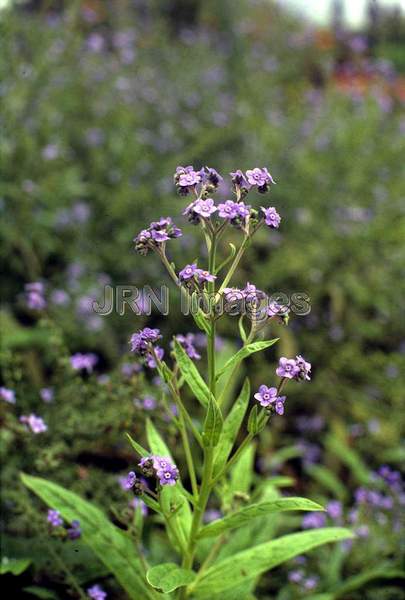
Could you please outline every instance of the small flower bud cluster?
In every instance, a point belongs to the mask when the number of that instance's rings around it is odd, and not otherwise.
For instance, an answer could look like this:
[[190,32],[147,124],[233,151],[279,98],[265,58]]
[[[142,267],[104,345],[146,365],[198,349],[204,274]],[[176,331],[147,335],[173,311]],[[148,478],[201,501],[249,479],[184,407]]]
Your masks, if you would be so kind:
[[198,171],[194,170],[193,166],[190,165],[186,167],[178,166],[174,176],[174,181],[179,194],[183,196],[187,195],[192,191],[197,192],[197,188],[200,187],[200,195],[203,196],[216,190],[223,178],[219,175],[215,169],[208,167],[203,168]]
[[[77,520],[73,520],[70,527],[67,527],[59,532],[72,541],[81,537],[81,533],[80,522]],[[47,515],[47,521],[53,529],[57,529],[63,527],[64,523],[59,511],[53,509],[49,509]]]
[[192,263],[185,266],[179,273],[179,282],[184,283],[190,284],[195,283],[199,285],[204,285],[205,282],[212,282],[216,280],[216,276],[212,274],[205,270],[198,268],[196,264]]
[[139,480],[136,476],[135,472],[130,471],[126,477],[120,479],[120,483],[123,490],[129,491],[131,488],[136,496],[140,496],[144,493],[145,487],[143,481]]
[[130,339],[131,351],[142,356],[143,356],[151,352],[150,351],[151,347],[157,340],[162,338],[161,334],[159,329],[153,329],[147,327],[133,334]]
[[149,228],[143,230],[134,238],[135,246],[135,250],[141,254],[146,255],[150,249],[156,249],[170,239],[179,238],[182,234],[182,230],[175,225],[170,217],[161,217],[159,220],[150,224]]
[[175,484],[179,477],[179,472],[176,466],[172,464],[169,458],[157,456],[143,457],[139,464],[143,474],[148,477],[156,477],[162,486],[168,485],[171,486]]

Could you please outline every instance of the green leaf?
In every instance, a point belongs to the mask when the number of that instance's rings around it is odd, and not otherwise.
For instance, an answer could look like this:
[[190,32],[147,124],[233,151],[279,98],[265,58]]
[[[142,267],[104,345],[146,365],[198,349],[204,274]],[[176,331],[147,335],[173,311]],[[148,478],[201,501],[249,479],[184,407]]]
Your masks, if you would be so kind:
[[257,405],[254,405],[251,410],[249,416],[248,420],[247,427],[248,432],[254,435],[258,432],[258,409]]
[[125,433],[131,445],[140,457],[146,457],[150,455],[150,452],[149,452],[145,449],[132,438],[129,433]]
[[401,580],[405,579],[405,572],[397,569],[384,568],[368,570],[346,580],[343,584],[338,586],[333,593],[333,599],[346,598],[353,592],[361,588],[370,582],[377,580]]
[[239,396],[231,409],[224,422],[215,457],[214,466],[214,475],[218,474],[225,465],[234,445],[236,438],[246,412],[250,396],[250,384],[248,379],[246,378]]
[[151,451],[151,454],[169,458],[173,463],[174,461],[170,451],[168,447],[154,426],[151,420],[148,418],[146,421],[146,431],[148,443]]
[[186,353],[184,349],[176,339],[174,339],[174,352],[178,366],[187,384],[199,402],[207,409],[211,396],[208,387],[202,378],[194,363]]
[[241,455],[231,470],[231,477],[230,488],[233,493],[238,492],[248,494],[251,486],[253,473],[253,465],[256,448],[254,442],[251,445],[246,447],[245,451]]
[[326,445],[329,451],[339,457],[342,462],[349,468],[359,483],[366,484],[370,482],[370,472],[358,453],[353,449],[349,447],[345,441],[333,435],[329,435],[326,439]]
[[308,465],[305,469],[307,473],[327,490],[333,494],[333,496],[338,498],[343,501],[347,498],[347,493],[346,489],[344,485],[336,476],[333,472],[322,465],[314,465]]
[[196,599],[203,600],[212,598],[214,592],[219,593],[237,587],[243,582],[253,579],[265,572],[301,554],[326,543],[342,541],[354,536],[348,529],[332,527],[290,534],[269,542],[264,543],[239,553],[215,564],[208,569],[199,581],[194,593]]
[[41,587],[37,586],[30,586],[23,588],[23,591],[43,600],[57,600],[59,597],[52,591],[46,588]]
[[153,587],[166,594],[176,590],[177,588],[185,586],[193,582],[197,574],[190,570],[179,567],[176,563],[165,563],[153,567],[149,569],[146,576],[147,580]]
[[232,357],[228,360],[224,367],[219,371],[217,375],[217,380],[226,372],[231,369],[250,355],[259,351],[265,350],[271,346],[279,340],[276,338],[268,341],[262,341],[254,342],[243,347]]
[[223,419],[221,411],[214,398],[212,397],[209,402],[206,416],[204,422],[202,437],[204,446],[209,447],[214,447],[218,444],[223,425]]
[[64,519],[69,522],[76,519],[80,520],[83,542],[88,545],[113,574],[131,599],[136,600],[140,597],[152,600],[156,598],[156,593],[149,588],[145,580],[141,563],[134,551],[133,541],[126,533],[112,524],[101,510],[89,502],[72,492],[50,481],[21,473],[21,478],[24,484],[41,498],[50,507],[59,511]]
[[198,537],[210,537],[218,535],[225,531],[239,527],[251,520],[268,514],[295,510],[312,511],[324,511],[323,507],[316,503],[308,499],[296,497],[288,497],[275,500],[250,505],[239,510],[221,519],[212,522],[202,528]]
[[285,476],[279,475],[281,476],[275,476],[268,479],[268,484],[273,486],[276,487],[290,487],[294,485],[295,484],[295,480],[291,477]]
[[1,561],[0,568],[0,574],[3,575],[9,573],[17,576],[24,572],[31,564],[31,559],[18,559],[10,558],[3,556]]

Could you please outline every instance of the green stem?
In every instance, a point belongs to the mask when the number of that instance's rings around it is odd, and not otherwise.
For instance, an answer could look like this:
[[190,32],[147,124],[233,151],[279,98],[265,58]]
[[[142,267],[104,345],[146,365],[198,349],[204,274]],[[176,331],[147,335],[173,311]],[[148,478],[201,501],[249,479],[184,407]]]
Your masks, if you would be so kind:
[[[183,567],[189,569],[193,567],[198,532],[201,524],[202,517],[206,508],[210,493],[212,488],[211,483],[213,471],[214,457],[214,449],[211,445],[204,448],[204,454],[203,471],[198,502],[194,509],[187,551],[183,558]],[[208,368],[209,390],[215,398],[216,371],[215,364],[215,342],[216,328],[214,315],[211,315],[210,329],[207,335],[207,350]],[[209,244],[207,244],[209,252],[209,262],[208,269],[210,273],[215,273],[216,252],[217,240],[214,232]],[[215,282],[209,282],[207,287],[209,294],[215,294]],[[182,600],[187,597],[187,588],[182,588],[179,592],[179,599]]]
[[231,266],[220,287],[218,291],[218,295],[222,292],[224,288],[226,288],[232,277],[250,241],[250,237],[246,235],[235,257]]
[[196,501],[198,498],[198,489],[196,476],[193,459],[189,442],[183,413],[181,410],[179,420],[179,426],[180,432],[182,439],[188,469],[190,478],[193,495]]

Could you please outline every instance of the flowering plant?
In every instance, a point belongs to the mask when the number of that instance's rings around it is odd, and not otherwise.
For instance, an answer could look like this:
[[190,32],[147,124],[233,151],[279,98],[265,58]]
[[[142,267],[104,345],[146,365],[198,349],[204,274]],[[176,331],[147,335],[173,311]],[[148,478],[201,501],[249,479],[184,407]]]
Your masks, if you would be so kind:
[[[261,573],[322,544],[352,538],[349,530],[339,527],[306,530],[271,540],[261,538],[257,544],[241,550],[237,533],[259,521],[265,532],[269,515],[289,511],[323,511],[320,505],[306,498],[280,496],[278,488],[283,482],[278,479],[261,482],[250,497],[254,452],[254,439],[272,420],[283,416],[286,406],[285,387],[292,382],[310,381],[311,365],[301,356],[280,358],[274,375],[253,394],[253,405],[248,412],[251,395],[249,379],[245,381],[236,400],[232,396],[232,388],[241,365],[248,356],[271,347],[279,340],[259,339],[272,320],[288,323],[288,307],[273,300],[250,282],[242,289],[228,287],[243,256],[259,228],[277,229],[282,219],[274,207],[255,208],[245,202],[252,190],[264,195],[275,182],[266,167],[231,173],[233,197],[216,205],[212,197],[222,183],[222,178],[214,169],[206,167],[198,171],[189,166],[177,168],[174,178],[179,195],[193,197],[182,214],[202,231],[207,247],[208,265],[199,265],[197,261],[177,268],[167,256],[167,242],[181,236],[182,232],[169,217],[154,222],[135,237],[135,248],[142,256],[152,251],[157,254],[183,296],[194,300],[192,314],[197,326],[205,337],[207,350],[206,375],[193,362],[200,359],[193,334],[175,336],[170,346],[171,364],[164,359],[160,329],[146,327],[134,333],[130,340],[130,348],[148,367],[158,370],[161,388],[168,391],[175,406],[172,417],[185,456],[185,465],[176,466],[175,453],[167,445],[150,419],[146,427],[147,449],[129,435],[129,440],[139,457],[136,467],[121,482],[122,488],[140,498],[164,528],[167,538],[167,554],[173,561],[150,565],[142,545],[142,534],[140,528],[135,549],[129,536],[106,519],[99,509],[51,482],[23,475],[23,481],[52,507],[51,517],[62,523],[61,517],[73,524],[79,518],[82,537],[116,577],[130,598],[158,598],[162,592],[172,598],[249,598]],[[217,322],[226,314],[237,315],[241,347],[226,363],[219,366],[216,345]],[[219,260],[221,238],[232,228],[242,233],[242,240],[238,249],[232,243],[230,255]],[[211,498],[220,500],[222,516],[205,525]],[[238,442],[243,423],[248,411],[245,436]],[[82,368],[88,368],[80,356],[76,358]]]

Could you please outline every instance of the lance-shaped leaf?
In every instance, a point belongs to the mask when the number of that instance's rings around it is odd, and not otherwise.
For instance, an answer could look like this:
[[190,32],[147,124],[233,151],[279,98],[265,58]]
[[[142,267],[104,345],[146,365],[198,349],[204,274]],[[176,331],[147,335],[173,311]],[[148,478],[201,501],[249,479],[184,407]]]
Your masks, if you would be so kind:
[[128,439],[130,444],[140,457],[146,457],[150,455],[151,453],[149,452],[133,439],[129,433],[125,433]]
[[24,484],[35,493],[50,507],[59,511],[65,520],[71,522],[76,519],[80,521],[83,542],[87,544],[112,573],[131,599],[136,600],[140,597],[150,600],[154,600],[157,596],[156,592],[149,587],[145,579],[142,565],[135,552],[133,542],[126,533],[112,524],[101,510],[89,502],[72,492],[50,481],[40,478],[22,474],[21,477]]
[[376,569],[365,571],[347,579],[344,583],[336,587],[333,594],[334,600],[347,598],[350,594],[368,584],[371,582],[379,580],[390,580],[393,582],[397,581],[399,586],[403,586],[403,580],[405,580],[405,573],[403,570],[393,569],[387,564],[385,568],[381,567]]
[[268,348],[278,341],[278,338],[267,341],[257,341],[242,347],[233,357],[229,359],[222,369],[217,373],[217,380],[229,370],[238,365],[238,363],[242,361],[251,354],[264,350]]
[[216,453],[214,465],[214,475],[218,474],[225,465],[228,458],[232,450],[236,438],[246,412],[250,396],[250,384],[248,379],[246,378],[240,394],[224,422]]
[[[214,594],[227,591],[238,586],[242,583],[255,578],[267,571],[297,556],[326,543],[342,541],[353,537],[352,533],[344,528],[336,528],[332,527],[290,534],[269,542],[264,543],[243,551],[215,564],[207,570],[199,581],[194,591],[195,598],[199,600],[211,599]],[[194,588],[192,583],[190,589]]]
[[204,422],[202,438],[205,447],[215,447],[218,443],[223,425],[223,419],[221,411],[214,398],[212,396],[208,405],[206,416]]
[[211,395],[208,387],[201,376],[197,368],[178,341],[174,338],[174,352],[178,366],[185,381],[199,402],[207,409]]
[[344,502],[348,494],[345,486],[336,476],[331,470],[322,465],[313,464],[306,466],[305,470],[322,486],[327,490],[332,493],[334,497],[338,498]]
[[147,573],[146,577],[148,581],[153,587],[166,594],[170,593],[180,587],[182,587],[192,583],[197,574],[190,570],[179,567],[176,563],[165,563],[150,568]]
[[370,472],[360,456],[354,449],[349,447],[345,441],[331,434],[326,437],[326,446],[331,453],[337,455],[341,460],[351,471],[358,481],[360,483],[366,485],[370,480]]
[[198,537],[209,537],[216,536],[228,530],[236,528],[244,525],[251,520],[268,514],[289,511],[324,511],[323,507],[309,499],[297,497],[287,497],[275,500],[257,503],[243,508],[223,518],[212,522],[201,529]]

